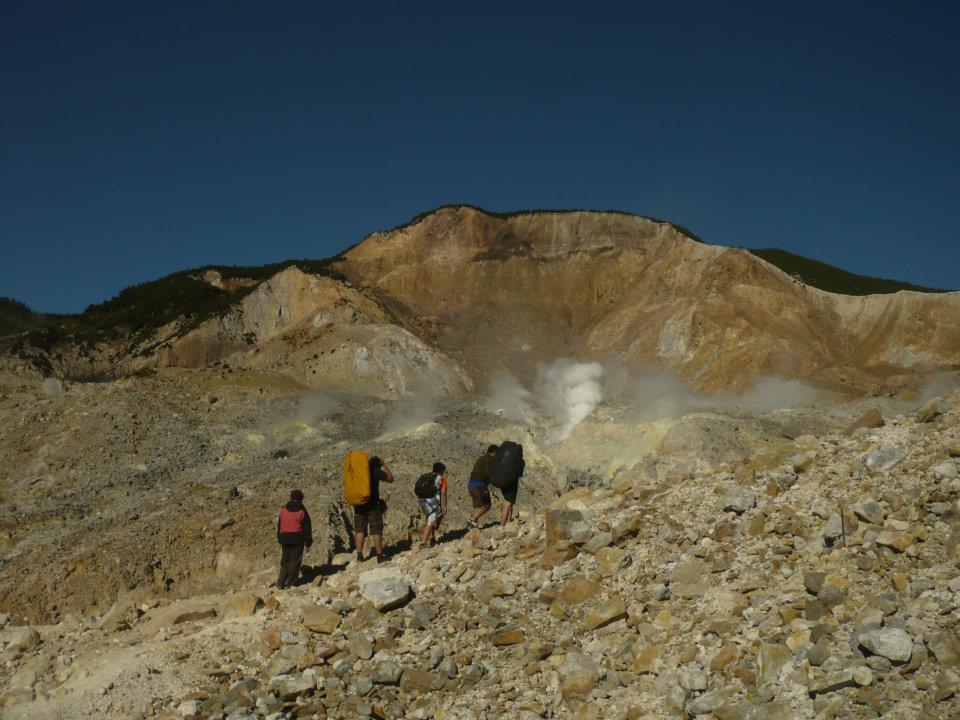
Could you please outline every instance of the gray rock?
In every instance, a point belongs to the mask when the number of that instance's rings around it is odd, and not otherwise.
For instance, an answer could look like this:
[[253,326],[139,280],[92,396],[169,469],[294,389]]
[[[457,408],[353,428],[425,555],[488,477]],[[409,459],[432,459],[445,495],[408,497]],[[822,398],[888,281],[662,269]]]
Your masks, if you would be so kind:
[[701,691],[707,689],[707,678],[705,672],[699,668],[689,668],[685,667],[680,669],[678,673],[680,686],[685,690],[690,691]]
[[609,532],[600,532],[594,536],[583,545],[584,550],[589,553],[595,553],[601,549],[610,545],[613,541],[613,535]]
[[[751,714],[749,708],[746,716],[751,720],[796,720],[797,716],[789,702],[783,701],[776,701],[767,703],[753,709]],[[744,718],[744,715],[739,716]]]
[[783,490],[787,490],[792,487],[797,483],[798,479],[797,474],[792,473],[781,474],[777,479],[777,485]]
[[458,669],[455,658],[452,655],[444,659],[440,664],[439,671],[445,676],[451,679],[457,676]]
[[944,461],[931,468],[931,471],[936,481],[952,480],[957,478],[960,473],[958,471],[957,464],[953,461]]
[[870,474],[887,472],[902,461],[906,457],[903,452],[895,448],[883,448],[867,453],[861,458],[861,471],[865,470]]
[[827,545],[831,544],[843,535],[842,520],[838,512],[830,515],[823,529],[822,535]]
[[562,687],[562,693],[565,698],[574,697],[586,697],[595,686],[599,678],[600,667],[588,656],[578,653],[568,653],[565,658],[560,668],[560,676]]
[[[418,630],[428,628],[433,621],[437,616],[437,611],[431,606],[422,603],[412,602],[407,607],[405,611],[411,615],[410,622],[410,627]],[[489,598],[485,601],[489,604]]]
[[298,673],[287,676],[280,683],[278,690],[281,700],[288,701],[294,700],[306,694],[311,693],[316,689],[315,679]]
[[803,576],[804,585],[809,592],[815,595],[819,593],[823,587],[826,574],[822,572],[806,572]]
[[726,701],[726,695],[717,691],[712,691],[701,695],[690,700],[686,706],[688,712],[695,716],[711,713],[724,705]]
[[833,586],[824,586],[818,593],[817,597],[823,604],[829,610],[838,605],[843,604],[846,599],[846,594],[843,589]]
[[480,682],[483,678],[484,672],[483,668],[477,664],[471,664],[463,671],[462,676],[465,681],[472,683]]
[[842,670],[842,671],[831,673],[813,680],[808,684],[808,691],[811,696],[835,691],[855,685],[853,670]]
[[960,665],[960,640],[955,633],[945,630],[932,636],[927,643],[930,650],[934,655],[939,665],[946,667],[955,667]]
[[777,644],[762,644],[759,650],[757,658],[757,682],[761,685],[774,684],[778,682],[783,668],[792,660],[792,655],[787,647]]
[[807,652],[807,659],[809,664],[814,667],[820,667],[830,656],[830,651],[825,645],[819,644],[814,644]]
[[363,633],[358,633],[351,636],[348,642],[348,647],[351,652],[359,658],[363,660],[367,660],[371,658],[373,654],[373,644],[369,638]]
[[362,573],[359,577],[360,592],[363,597],[373,603],[376,608],[382,612],[388,611],[401,606],[407,602],[411,596],[411,586],[400,570],[396,568],[386,567],[388,568],[376,568]]
[[373,689],[373,681],[369,678],[364,676],[357,679],[355,683],[355,688],[357,693],[362,696],[368,695]]
[[342,680],[346,678],[351,674],[353,667],[353,663],[344,657],[337,660],[333,663],[332,668],[334,675],[335,675]]
[[861,666],[853,669],[852,672],[852,677],[856,685],[862,687],[872,685],[874,678],[873,672],[867,667]]
[[396,662],[392,660],[385,660],[377,663],[372,676],[372,681],[377,684],[384,685],[397,685],[402,673],[402,667]]
[[868,667],[878,672],[885,673],[889,672],[892,668],[892,664],[888,659],[878,655],[872,655],[866,658],[865,663]]
[[587,542],[593,536],[593,526],[587,522],[580,521],[572,524],[569,528],[569,540],[575,544],[581,545]]
[[885,514],[882,507],[878,502],[871,500],[866,500],[852,506],[851,509],[858,518],[866,522],[878,525],[882,525],[885,518]]
[[904,630],[897,628],[878,628],[863,633],[859,638],[860,645],[872,653],[886,658],[895,663],[904,663],[909,661],[913,650],[913,640]]
[[280,656],[272,659],[267,665],[265,669],[266,673],[271,676],[284,676],[296,670],[298,663],[298,659]]
[[741,514],[753,508],[756,504],[756,494],[752,489],[744,487],[736,487],[727,492],[722,499],[722,507],[724,511],[731,511],[737,514]]

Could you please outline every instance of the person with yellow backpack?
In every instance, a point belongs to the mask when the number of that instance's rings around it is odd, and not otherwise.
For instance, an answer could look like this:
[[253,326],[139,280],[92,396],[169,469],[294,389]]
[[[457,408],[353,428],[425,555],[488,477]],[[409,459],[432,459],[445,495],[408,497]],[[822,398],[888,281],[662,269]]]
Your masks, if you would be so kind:
[[387,506],[379,496],[379,482],[393,483],[394,478],[393,474],[384,462],[377,456],[370,457],[365,451],[352,451],[344,458],[344,492],[346,501],[354,507],[354,531],[357,555],[357,560],[362,562],[364,544],[368,533],[373,543],[377,562],[383,562],[383,516]]

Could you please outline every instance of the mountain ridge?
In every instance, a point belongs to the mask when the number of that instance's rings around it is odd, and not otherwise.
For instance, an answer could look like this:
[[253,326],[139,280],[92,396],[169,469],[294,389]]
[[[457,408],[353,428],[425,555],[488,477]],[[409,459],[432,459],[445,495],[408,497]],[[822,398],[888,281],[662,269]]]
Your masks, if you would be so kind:
[[[79,315],[48,318],[36,329],[4,339],[4,349],[47,373],[77,379],[108,379],[163,366],[198,367],[225,360],[285,374],[311,387],[366,388],[370,393],[400,396],[431,383],[430,373],[438,373],[444,394],[474,389],[502,370],[530,380],[539,366],[560,357],[664,366],[705,391],[744,387],[765,373],[801,378],[858,392],[877,388],[896,375],[960,364],[960,293],[897,292],[877,295],[841,295],[805,284],[788,265],[799,262],[857,292],[882,282],[786,253],[768,259],[750,250],[703,243],[678,225],[624,212],[550,211],[495,213],[457,204],[422,214],[396,229],[369,234],[363,241],[324,261],[288,261],[256,267],[204,266],[130,288]],[[786,257],[787,271],[776,265]]]

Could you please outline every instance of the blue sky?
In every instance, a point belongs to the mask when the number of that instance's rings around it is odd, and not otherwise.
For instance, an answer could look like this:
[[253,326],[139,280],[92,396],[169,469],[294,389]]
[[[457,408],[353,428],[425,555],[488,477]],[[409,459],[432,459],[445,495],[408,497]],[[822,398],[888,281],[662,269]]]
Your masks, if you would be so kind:
[[712,243],[753,247],[777,246],[863,273],[941,287],[960,287],[955,212],[960,186],[960,67],[954,31],[960,10],[948,3],[671,3],[233,2],[6,3],[0,24],[0,295],[14,296],[43,311],[77,311],[132,284],[202,264],[256,264],[296,257],[323,257],[435,206],[463,201],[501,212],[526,208],[615,208],[675,221]]

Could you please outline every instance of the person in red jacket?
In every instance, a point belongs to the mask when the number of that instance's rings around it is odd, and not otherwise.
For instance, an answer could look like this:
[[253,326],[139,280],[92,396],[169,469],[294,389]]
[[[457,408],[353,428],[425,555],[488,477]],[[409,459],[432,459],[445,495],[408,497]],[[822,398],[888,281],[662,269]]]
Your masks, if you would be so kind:
[[303,504],[304,495],[300,489],[294,489],[290,495],[290,501],[280,510],[277,528],[277,539],[282,548],[280,571],[276,585],[280,589],[293,586],[298,582],[304,551],[309,550],[312,544],[312,526],[310,516]]

